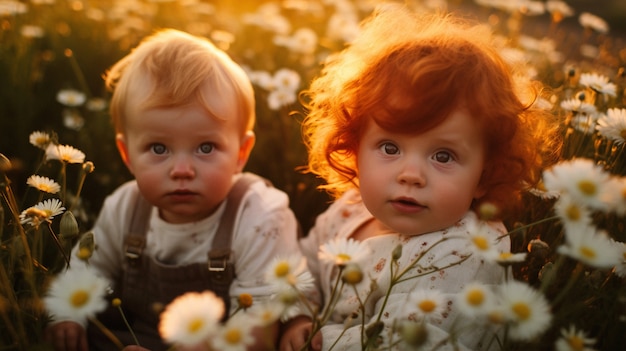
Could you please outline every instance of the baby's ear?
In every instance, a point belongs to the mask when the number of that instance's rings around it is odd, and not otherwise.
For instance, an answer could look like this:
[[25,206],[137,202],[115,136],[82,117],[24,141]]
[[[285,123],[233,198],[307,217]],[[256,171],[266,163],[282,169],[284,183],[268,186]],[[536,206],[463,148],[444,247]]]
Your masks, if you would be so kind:
[[122,158],[123,161],[131,173],[133,173],[129,157],[127,142],[125,136],[121,133],[117,133],[116,136],[116,145],[119,153]]
[[485,196],[486,192],[487,192],[486,188],[482,182],[482,178],[480,182],[477,186],[475,190],[473,198],[475,199],[473,200],[478,200]]
[[244,167],[247,162],[252,149],[255,143],[255,135],[253,131],[247,131],[241,140],[237,163],[238,167],[238,171],[242,171]]

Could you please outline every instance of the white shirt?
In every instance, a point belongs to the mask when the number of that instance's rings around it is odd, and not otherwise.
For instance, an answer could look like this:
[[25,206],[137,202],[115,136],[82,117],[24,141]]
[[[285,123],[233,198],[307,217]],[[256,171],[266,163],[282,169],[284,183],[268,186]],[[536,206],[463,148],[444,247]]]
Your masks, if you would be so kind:
[[[422,267],[436,266],[441,267],[457,262],[468,253],[467,240],[462,237],[468,233],[467,223],[475,218],[475,214],[469,213],[453,227],[440,231],[414,236],[406,236],[394,233],[368,238],[362,242],[369,247],[370,253],[360,264],[365,278],[357,287],[361,300],[365,301],[365,324],[375,320],[382,306],[391,277],[389,264],[392,252],[398,245],[402,244],[402,255],[399,261],[399,269],[403,269],[419,254],[429,250],[419,262]],[[307,237],[301,240],[301,246],[311,272],[315,276],[324,301],[328,302],[336,278],[337,270],[333,264],[319,261],[317,254],[320,246],[337,237],[348,238],[361,226],[373,218],[363,204],[357,191],[351,190],[331,205],[329,209],[318,217],[314,226]],[[461,264],[403,282],[394,286],[385,307],[382,320],[388,328],[396,320],[407,320],[407,307],[409,293],[420,290],[436,290],[443,293],[448,301],[453,301],[455,295],[468,283],[477,281],[486,284],[498,284],[504,282],[504,269],[496,264],[484,262],[478,255],[472,255]],[[340,340],[332,350],[361,350],[361,321],[359,316],[350,323],[350,316],[360,307],[352,286],[346,286],[328,323],[322,328],[323,340],[323,350],[328,350],[341,334]],[[430,350],[439,341],[449,336],[449,330],[458,315],[451,304],[441,319],[427,324],[429,338],[423,349]],[[460,350],[485,349],[491,334],[481,342],[484,330],[473,328],[470,332],[460,335]],[[490,223],[490,235],[496,238],[507,232],[501,223]],[[507,253],[510,249],[510,240],[506,237],[499,242],[498,248]],[[436,350],[453,350],[452,346],[448,344]],[[376,281],[378,287],[371,291],[371,279]],[[432,245],[443,238],[448,238],[443,244]],[[388,329],[380,334],[386,338]],[[364,300],[370,291],[369,299]]]
[[[243,293],[251,294],[255,303],[268,299],[273,291],[264,280],[265,271],[275,257],[298,254],[297,232],[298,228],[296,219],[289,207],[289,200],[285,193],[260,181],[252,183],[242,199],[235,221],[231,247],[236,276],[230,287],[231,311],[237,307],[238,296]],[[148,225],[145,253],[163,263],[174,265],[184,265],[192,263],[207,262],[207,256],[225,206],[225,201],[212,215],[198,222],[179,224],[167,223],[159,217],[157,208],[153,207]],[[121,186],[112,194],[106,198],[93,230],[95,241],[97,248],[89,261],[89,266],[114,283],[121,274],[125,256],[124,244],[139,190],[135,181],[129,181]],[[77,247],[73,250],[71,262],[72,269],[84,268],[84,263],[75,257]],[[60,316],[56,316],[55,320],[67,320]],[[82,324],[86,321],[76,321]]]

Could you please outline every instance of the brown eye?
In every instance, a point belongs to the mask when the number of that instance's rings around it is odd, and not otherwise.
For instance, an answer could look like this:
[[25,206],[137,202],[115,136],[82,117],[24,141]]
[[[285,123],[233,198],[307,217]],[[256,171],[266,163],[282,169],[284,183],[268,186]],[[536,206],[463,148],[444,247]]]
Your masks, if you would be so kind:
[[399,148],[395,145],[391,143],[383,143],[380,148],[383,152],[384,153],[390,155],[394,155],[399,153]]
[[434,160],[440,163],[447,163],[453,160],[453,158],[450,154],[449,152],[441,151],[439,152],[437,152],[433,157]]

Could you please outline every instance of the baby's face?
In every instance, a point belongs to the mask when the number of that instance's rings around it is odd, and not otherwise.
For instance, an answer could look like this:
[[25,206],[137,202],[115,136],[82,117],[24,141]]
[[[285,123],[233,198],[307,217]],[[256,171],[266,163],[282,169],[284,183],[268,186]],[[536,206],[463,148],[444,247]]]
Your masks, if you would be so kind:
[[159,208],[161,217],[170,223],[183,223],[196,221],[211,215],[225,198],[231,187],[233,175],[241,171],[245,163],[247,153],[239,152],[246,147],[249,135],[242,138],[238,121],[234,118],[220,120],[210,116],[204,108],[196,104],[172,108],[158,108],[145,110],[129,108],[126,123],[125,134],[121,137],[122,147],[126,147],[128,157],[127,165],[137,180],[140,190],[147,200]]
[[392,133],[383,129],[372,121],[369,122],[363,134],[357,154],[357,162],[359,186],[364,204],[375,217],[389,228],[406,235],[418,235],[448,228],[461,219],[470,208],[473,199],[478,198],[484,194],[479,185],[484,164],[485,146],[481,129],[465,110],[457,109],[442,123],[433,129],[418,135]]

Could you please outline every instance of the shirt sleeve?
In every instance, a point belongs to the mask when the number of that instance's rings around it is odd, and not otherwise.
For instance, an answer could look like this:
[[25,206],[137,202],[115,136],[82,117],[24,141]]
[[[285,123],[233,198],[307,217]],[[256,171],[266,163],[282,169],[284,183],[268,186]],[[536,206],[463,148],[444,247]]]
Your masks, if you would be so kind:
[[268,300],[274,291],[265,279],[265,272],[276,257],[286,257],[294,255],[302,256],[297,243],[299,226],[294,214],[289,207],[289,200],[285,193],[262,182],[254,182],[244,198],[239,208],[232,245],[235,261],[236,277],[231,286],[230,291],[233,309],[237,307],[237,297],[243,293],[251,294],[255,300]]

